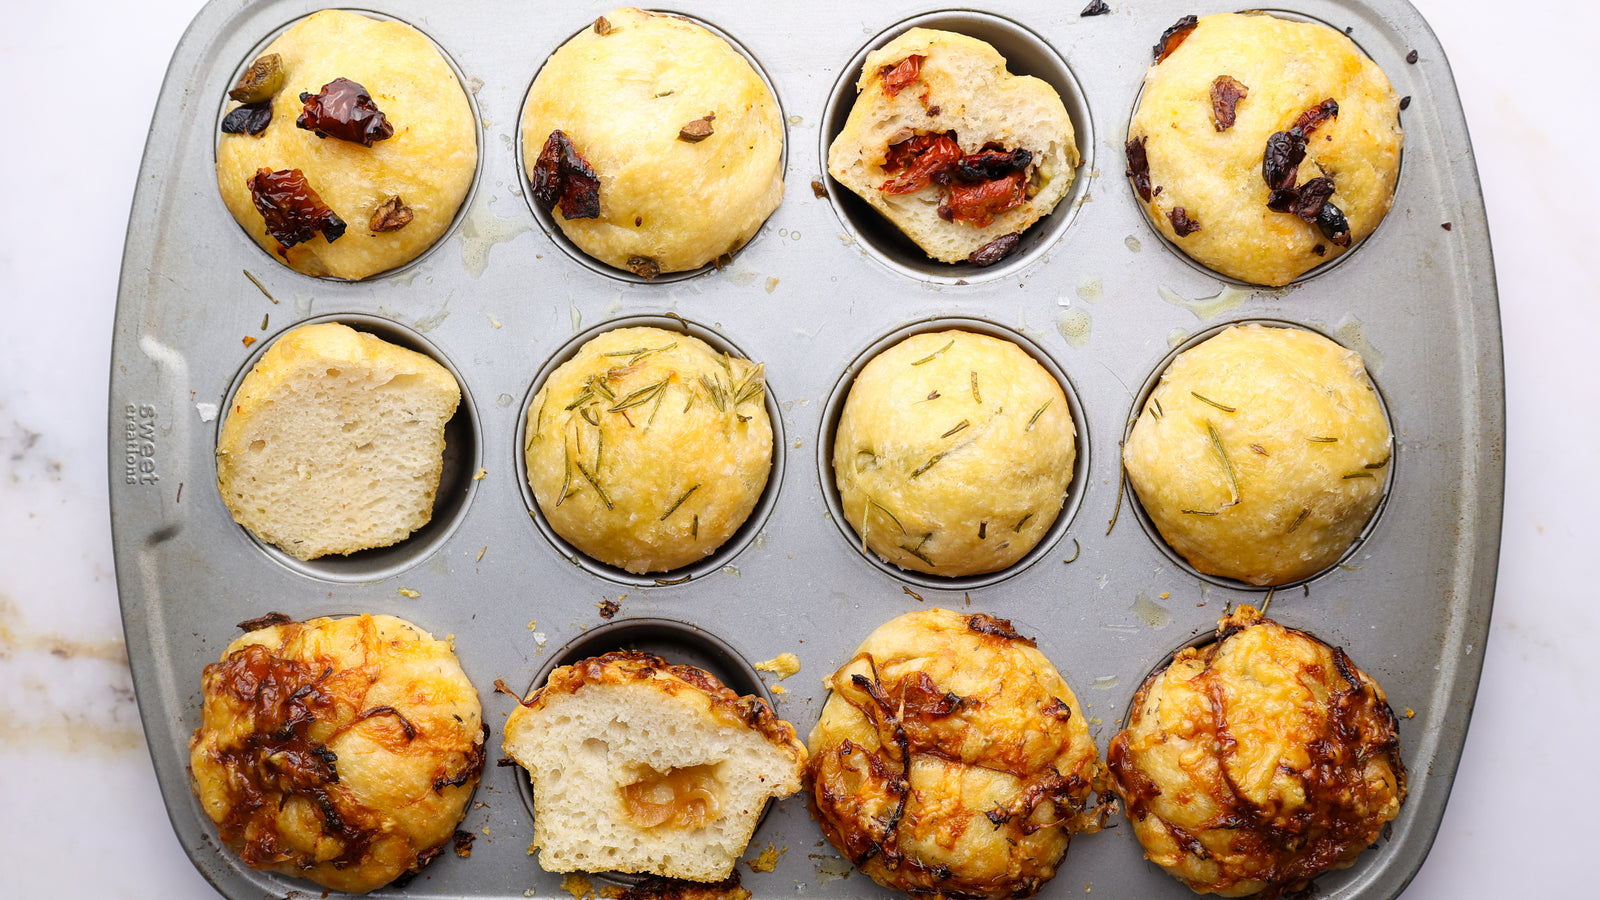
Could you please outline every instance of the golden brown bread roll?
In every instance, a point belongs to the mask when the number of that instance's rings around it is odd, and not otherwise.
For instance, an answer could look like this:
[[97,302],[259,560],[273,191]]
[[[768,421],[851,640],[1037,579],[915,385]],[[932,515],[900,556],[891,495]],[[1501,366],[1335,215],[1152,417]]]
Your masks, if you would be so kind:
[[274,614],[240,625],[251,630],[231,643],[219,662],[206,666],[202,681],[203,719],[190,741],[191,783],[206,815],[219,827],[221,840],[249,866],[304,878],[337,890],[364,894],[428,864],[450,839],[477,784],[485,754],[479,699],[448,644],[395,617],[364,615],[299,623]]
[[1009,622],[984,614],[963,615],[943,609],[930,609],[895,618],[871,633],[851,660],[824,682],[832,692],[809,739],[813,812],[832,846],[878,883],[919,896],[995,898],[1030,896],[1053,876],[1073,834],[1097,830],[1112,810],[1093,801],[1102,770],[1085,718],[1072,691],[1031,640],[1016,633]]
[[1146,856],[1200,893],[1268,898],[1299,889],[1322,871],[1349,866],[1397,814],[1406,794],[1406,774],[1400,755],[1398,725],[1381,688],[1337,648],[1266,618],[1244,605],[1219,622],[1216,642],[1179,652],[1170,665],[1147,680],[1135,697],[1128,725],[1107,748],[1109,769]]

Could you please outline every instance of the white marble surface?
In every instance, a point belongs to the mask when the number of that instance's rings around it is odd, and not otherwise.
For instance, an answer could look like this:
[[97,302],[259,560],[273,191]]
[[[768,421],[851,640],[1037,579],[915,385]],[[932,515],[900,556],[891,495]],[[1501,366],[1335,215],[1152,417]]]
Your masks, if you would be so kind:
[[[0,38],[0,83],[9,89],[0,149],[0,311],[0,732],[0,857],[8,861],[0,896],[215,897],[189,864],[167,823],[137,717],[123,647],[109,533],[105,439],[110,343],[123,237],[148,124],[170,53],[202,0],[147,0],[141,3],[8,4]],[[1600,407],[1591,355],[1600,323],[1600,258],[1591,249],[1598,226],[1590,167],[1600,140],[1593,86],[1600,5],[1574,0],[1415,0],[1447,49],[1467,112],[1492,229],[1504,333],[1508,419],[1506,499],[1497,601],[1478,702],[1454,793],[1431,854],[1406,898],[1561,896],[1577,891],[1600,792],[1592,771],[1600,736],[1600,697],[1585,661],[1600,635],[1600,613],[1590,593],[1597,540],[1593,511],[1600,508]]]

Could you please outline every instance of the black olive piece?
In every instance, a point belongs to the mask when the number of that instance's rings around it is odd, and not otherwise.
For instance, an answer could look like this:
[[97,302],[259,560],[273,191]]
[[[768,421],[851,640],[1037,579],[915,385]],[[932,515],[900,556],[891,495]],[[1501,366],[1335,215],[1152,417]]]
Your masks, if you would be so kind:
[[1293,190],[1298,176],[1298,169],[1306,154],[1306,142],[1304,136],[1296,130],[1274,132],[1268,139],[1263,158],[1263,176],[1269,188],[1276,190]]
[[1334,203],[1328,202],[1323,204],[1316,218],[1316,223],[1324,235],[1334,244],[1341,247],[1348,247],[1351,243],[1351,237],[1348,222],[1342,211]]
[[225,117],[221,125],[221,132],[229,134],[238,134],[245,133],[258,136],[270,123],[272,118],[272,103],[269,99],[256,103],[239,106],[229,112]]

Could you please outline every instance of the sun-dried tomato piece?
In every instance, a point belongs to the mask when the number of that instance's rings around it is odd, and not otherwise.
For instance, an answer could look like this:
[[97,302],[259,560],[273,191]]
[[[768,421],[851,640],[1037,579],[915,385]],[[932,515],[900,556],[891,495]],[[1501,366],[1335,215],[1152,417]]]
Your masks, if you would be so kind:
[[880,84],[885,95],[893,99],[904,88],[917,80],[924,57],[920,55],[910,55],[897,64],[890,66],[885,66],[880,69]]
[[1160,64],[1177,49],[1197,26],[1198,22],[1197,15],[1187,15],[1179,20],[1165,31],[1153,49],[1156,64]]
[[341,77],[324,85],[318,94],[301,93],[303,109],[296,123],[299,128],[313,131],[320,137],[332,137],[369,147],[392,136],[395,129],[375,104],[366,88],[357,82]]
[[1308,223],[1316,222],[1324,206],[1335,190],[1334,180],[1326,176],[1319,176],[1300,186],[1295,193],[1295,198],[1287,210]]
[[1186,207],[1178,206],[1171,209],[1168,216],[1176,234],[1180,239],[1202,229],[1199,222],[1188,217]]
[[1293,190],[1297,181],[1299,167],[1306,155],[1306,142],[1302,134],[1296,129],[1272,133],[1268,140],[1263,156],[1263,176],[1269,188],[1276,190]]
[[1337,116],[1339,112],[1339,105],[1334,99],[1330,98],[1302,113],[1294,127],[1303,136],[1307,136],[1314,132],[1319,126],[1329,119]]
[[552,131],[538,156],[531,178],[534,200],[542,209],[553,209],[559,201],[563,217],[567,219],[597,218],[600,213],[598,177],[591,165],[578,151],[568,135],[558,128]]
[[882,192],[895,195],[913,193],[924,188],[957,164],[963,155],[957,142],[947,134],[917,136],[890,147],[886,154],[886,170],[899,172],[897,177],[888,180],[879,188]]
[[990,266],[1000,261],[1013,253],[1020,244],[1021,233],[1010,233],[999,237],[987,243],[969,255],[967,261],[975,266],[982,267]]
[[1142,136],[1125,142],[1125,151],[1128,164],[1128,168],[1125,174],[1131,179],[1140,198],[1148,203],[1153,197],[1145,144],[1148,137]]
[[1029,150],[1019,148],[1015,150],[987,149],[961,157],[955,166],[954,174],[966,181],[981,181],[1002,178],[1011,173],[1024,171],[1032,162],[1033,155]]
[[264,167],[246,181],[256,208],[264,218],[267,230],[282,246],[280,253],[321,233],[329,243],[344,235],[346,224],[322,200],[299,169],[273,171]]
[[1237,104],[1248,96],[1249,90],[1247,86],[1228,75],[1218,75],[1212,84],[1210,94],[1215,130],[1219,132],[1226,131],[1235,124]]
[[1107,14],[1111,11],[1108,5],[1102,0],[1092,0],[1080,14],[1080,17],[1092,17]]
[[270,123],[272,118],[272,102],[270,98],[261,102],[239,106],[229,112],[225,117],[221,125],[221,132],[229,134],[238,134],[245,133],[258,136]]
[[1347,248],[1351,243],[1351,236],[1348,222],[1341,209],[1331,202],[1326,202],[1322,206],[1317,216],[1316,223],[1328,240],[1338,246]]
[[1014,172],[1000,179],[971,183],[955,181],[950,184],[949,193],[937,211],[941,218],[981,228],[989,226],[1000,213],[1020,206],[1026,199],[1026,180],[1022,172]]

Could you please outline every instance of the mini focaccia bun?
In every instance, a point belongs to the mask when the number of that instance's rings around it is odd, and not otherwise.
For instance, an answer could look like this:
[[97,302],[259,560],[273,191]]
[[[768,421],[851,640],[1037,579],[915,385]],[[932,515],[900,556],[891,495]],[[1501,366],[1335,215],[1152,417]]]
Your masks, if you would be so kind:
[[549,872],[604,871],[653,874],[701,882],[726,880],[749,842],[768,799],[787,797],[801,788],[807,753],[793,729],[756,696],[739,696],[706,671],[634,651],[617,651],[559,668],[510,715],[505,726],[504,752],[530,773],[534,795],[535,836],[530,849],[538,848],[540,866]]
[[857,86],[859,94],[843,129],[829,147],[829,174],[870,204],[937,261],[991,264],[1015,247],[995,248],[992,260],[968,259],[995,240],[1022,233],[1054,208],[1071,186],[1079,160],[1072,123],[1057,92],[1041,79],[1008,73],[1006,61],[989,43],[961,34],[915,27],[867,56]]
[[1308,881],[1326,870],[1349,867],[1397,814],[1406,794],[1406,775],[1400,753],[1398,724],[1381,688],[1338,648],[1261,616],[1252,606],[1241,606],[1220,622],[1216,642],[1179,652],[1167,667],[1151,676],[1136,693],[1127,727],[1108,746],[1112,786],[1120,796],[1146,856],[1198,892],[1266,900],[1303,889]]
[[404,620],[382,614],[295,622],[275,613],[240,625],[249,632],[230,643],[219,662],[205,666],[202,682],[203,720],[189,744],[192,786],[206,815],[218,826],[223,843],[251,867],[304,878],[336,890],[363,894],[427,865],[452,837],[478,782],[485,756],[479,699],[449,645]]
[[1122,454],[1129,485],[1166,542],[1198,571],[1258,585],[1279,585],[1307,578],[1336,563],[1366,526],[1383,496],[1392,450],[1391,429],[1359,354],[1311,331],[1251,324],[1228,329],[1179,355],[1165,370],[1131,430]]
[[1185,19],[1163,36],[1130,125],[1126,150],[1135,193],[1156,228],[1191,258],[1224,275],[1257,284],[1280,286],[1359,243],[1375,229],[1392,204],[1403,142],[1398,98],[1383,72],[1348,37],[1323,24],[1285,21],[1262,13],[1226,13]]
[[879,884],[918,896],[1000,898],[1032,896],[1054,875],[1073,834],[1099,830],[1114,808],[1093,804],[1103,773],[1085,718],[1072,691],[1031,640],[1016,633],[1008,621],[983,614],[964,615],[931,608],[892,619],[870,634],[850,661],[824,682],[832,692],[809,739],[812,809],[826,837],[838,851]]
[[460,387],[447,369],[427,356],[332,322],[297,327],[278,338],[241,382],[221,428],[216,454],[219,491],[236,522],[300,560],[397,544],[430,521],[443,466],[446,427],[461,399]]
[[719,353],[695,337],[655,328],[626,326],[595,337],[550,375],[530,404],[524,453],[530,485],[543,516],[558,534],[588,556],[633,573],[667,571],[699,561],[719,548],[747,520],[765,487],[772,463],[772,429],[765,405],[763,366]]
[[1062,387],[1044,367],[1014,343],[981,334],[954,330],[914,335],[878,355],[864,367],[849,390],[834,439],[833,469],[846,518],[868,549],[901,568],[937,575],[962,576],[998,571],[1018,561],[1043,538],[1061,511],[1073,473],[1076,431]]
[[[254,241],[290,267],[305,274],[357,280],[401,266],[432,246],[447,231],[472,183],[477,165],[476,128],[467,97],[451,67],[429,39],[409,25],[341,10],[323,10],[298,21],[268,46],[257,62],[269,81],[253,93],[242,84],[234,90],[247,99],[269,93],[270,122],[261,133],[223,133],[218,142],[216,167],[220,193],[229,210]],[[308,222],[291,215],[290,220],[303,226],[298,234],[271,233],[262,205],[299,206],[289,195],[315,201],[335,216]],[[355,104],[349,116],[361,128],[317,130],[330,124],[302,114],[322,95],[336,117],[359,88],[370,100]],[[300,172],[298,186],[287,177]],[[244,104],[230,103],[231,114]]]
[[[646,277],[698,268],[743,248],[778,205],[782,196],[783,125],[775,97],[747,59],[721,38],[682,17],[627,8],[610,11],[558,49],[539,71],[527,98],[521,123],[524,160],[537,204],[548,209],[560,199],[551,217],[580,250],[608,265]],[[573,202],[574,190],[590,202]]]

